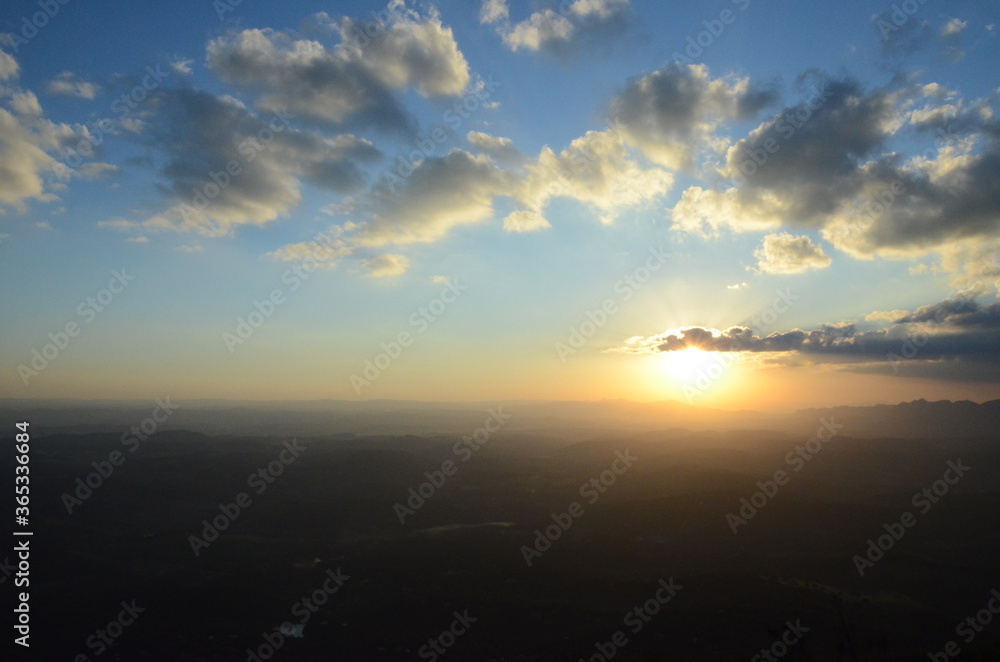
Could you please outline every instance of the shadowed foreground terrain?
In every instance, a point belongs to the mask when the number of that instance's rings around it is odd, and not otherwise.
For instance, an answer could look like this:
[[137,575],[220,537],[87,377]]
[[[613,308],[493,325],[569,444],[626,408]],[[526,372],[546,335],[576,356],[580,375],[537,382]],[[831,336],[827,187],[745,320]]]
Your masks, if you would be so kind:
[[[766,648],[775,660],[919,660],[955,641],[962,660],[1000,660],[998,623],[964,627],[971,644],[956,632],[962,620],[983,612],[1000,586],[1000,487],[1000,448],[989,434],[915,439],[852,436],[846,426],[802,460],[808,436],[762,430],[715,432],[521,428],[513,424],[463,446],[459,434],[282,437],[224,436],[169,429],[127,446],[118,431],[39,434],[32,439],[32,658],[51,660],[253,660],[337,660],[749,660]],[[859,569],[856,557],[886,532],[884,557]],[[108,626],[123,610],[123,601],[139,614],[123,627]],[[101,469],[107,474],[89,493],[76,482]],[[205,527],[214,519],[225,526],[216,539]],[[301,639],[276,626],[303,624]],[[104,464],[115,450],[121,454],[120,466]],[[909,511],[912,526],[894,525]],[[8,453],[3,475],[14,474]]]

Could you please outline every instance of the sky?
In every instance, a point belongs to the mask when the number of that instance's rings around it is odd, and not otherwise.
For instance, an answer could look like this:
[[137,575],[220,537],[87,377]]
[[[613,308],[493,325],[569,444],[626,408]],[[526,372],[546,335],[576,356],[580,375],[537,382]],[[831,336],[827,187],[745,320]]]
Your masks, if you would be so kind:
[[1000,146],[997,0],[809,3],[725,0],[673,4],[638,0],[458,0],[331,3],[215,0],[131,3],[6,2],[0,20],[0,391],[13,398],[506,401],[525,400],[673,399],[708,407],[773,410],[928,399],[1000,398]]

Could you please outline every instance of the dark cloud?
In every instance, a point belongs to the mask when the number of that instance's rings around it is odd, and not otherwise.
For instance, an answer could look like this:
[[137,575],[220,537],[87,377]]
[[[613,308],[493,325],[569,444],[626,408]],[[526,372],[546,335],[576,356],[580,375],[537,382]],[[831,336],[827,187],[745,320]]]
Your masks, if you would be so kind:
[[329,138],[295,128],[292,114],[255,114],[233,99],[191,89],[162,89],[153,93],[143,109],[153,117],[153,127],[143,138],[161,167],[165,182],[159,187],[172,205],[167,211],[140,222],[115,221],[106,225],[123,229],[141,227],[190,231],[213,236],[229,234],[235,226],[247,224],[263,225],[288,212],[300,202],[301,180],[339,194],[361,189],[366,179],[358,164],[370,163],[381,154],[368,142],[347,134]]
[[650,337],[633,337],[614,350],[629,353],[659,353],[679,351],[691,348],[714,352],[749,353],[789,353],[823,363],[854,363],[874,360],[896,362],[904,360],[936,361],[949,360],[996,363],[1000,362],[1000,302],[982,306],[974,301],[955,297],[899,317],[891,328],[865,331],[860,330],[852,323],[823,325],[811,330],[794,329],[790,331],[760,336],[747,327],[739,326],[720,331],[703,327],[689,327]]
[[723,120],[746,119],[777,100],[774,90],[755,87],[747,79],[711,78],[708,68],[703,65],[685,65],[675,62],[655,72],[630,81],[626,88],[610,104],[609,113],[628,141],[641,150],[652,160],[675,169],[691,168],[696,151],[706,147],[716,128]]

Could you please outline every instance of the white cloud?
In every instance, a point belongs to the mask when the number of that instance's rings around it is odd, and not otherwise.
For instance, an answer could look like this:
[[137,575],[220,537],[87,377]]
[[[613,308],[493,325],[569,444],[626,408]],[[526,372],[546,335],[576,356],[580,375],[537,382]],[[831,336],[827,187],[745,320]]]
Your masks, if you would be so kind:
[[409,261],[405,256],[397,254],[382,254],[364,261],[364,265],[368,270],[370,275],[374,277],[391,277],[400,275],[406,272],[410,265]]
[[49,82],[47,86],[47,92],[54,95],[74,97],[84,99],[91,100],[95,98],[100,89],[98,85],[78,79],[74,72],[64,71],[58,75],[55,79]]
[[754,270],[760,273],[788,275],[803,273],[811,269],[820,269],[828,267],[833,261],[824,253],[821,247],[814,244],[808,236],[794,236],[788,233],[774,233],[764,237],[761,247],[756,250],[754,254],[758,261],[758,265]]
[[511,24],[509,20],[509,10],[506,0],[484,0],[479,13],[480,23],[493,25],[507,47],[512,51],[525,50],[533,52],[543,51],[558,55],[565,55],[579,48],[586,40],[622,31],[625,20],[631,8],[629,0],[562,0],[556,9],[548,8],[533,12],[524,20]]
[[479,131],[470,131],[467,135],[467,142],[478,151],[488,154],[495,160],[504,164],[513,164],[523,159],[524,157],[510,138],[493,136]]
[[16,114],[36,117],[40,117],[43,112],[36,95],[30,91],[18,92],[12,94],[9,104],[12,109]]
[[484,0],[480,10],[479,19],[481,24],[492,24],[509,19],[509,8],[507,4],[507,0]]
[[514,211],[504,219],[503,226],[504,230],[513,233],[525,233],[548,229],[551,225],[542,214],[532,211],[522,211]]
[[3,51],[0,51],[0,80],[8,80],[16,78],[19,76],[19,64],[15,58],[9,54]]
[[191,65],[193,64],[193,60],[189,59],[184,59],[182,60],[174,60],[170,65],[172,71],[177,75],[186,76],[192,73]]
[[967,27],[968,23],[957,18],[952,18],[946,23],[941,32],[942,36],[949,37],[959,35]]
[[286,33],[269,29],[252,29],[234,33],[212,40],[207,47],[207,64],[213,72],[240,88],[260,95],[259,108],[272,111],[282,109],[336,125],[352,120],[386,128],[406,128],[410,119],[390,92],[413,88],[422,96],[436,98],[460,95],[470,83],[469,67],[456,42],[451,29],[442,25],[436,10],[424,15],[396,6],[381,30],[364,48],[354,43],[352,33],[359,25],[345,17],[339,24],[326,17],[327,28],[339,30],[341,43],[329,48],[317,41],[296,39]]

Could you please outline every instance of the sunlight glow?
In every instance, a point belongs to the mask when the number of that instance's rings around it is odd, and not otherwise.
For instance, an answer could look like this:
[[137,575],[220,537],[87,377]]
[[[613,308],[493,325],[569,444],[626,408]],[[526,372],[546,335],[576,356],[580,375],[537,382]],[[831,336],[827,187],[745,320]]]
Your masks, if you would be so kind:
[[662,355],[662,367],[665,373],[679,386],[693,386],[701,390],[708,390],[715,384],[726,377],[737,359],[733,353],[712,352],[690,347],[683,350],[671,352],[667,352]]

